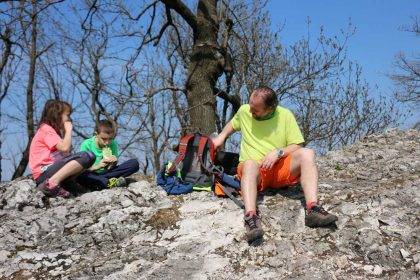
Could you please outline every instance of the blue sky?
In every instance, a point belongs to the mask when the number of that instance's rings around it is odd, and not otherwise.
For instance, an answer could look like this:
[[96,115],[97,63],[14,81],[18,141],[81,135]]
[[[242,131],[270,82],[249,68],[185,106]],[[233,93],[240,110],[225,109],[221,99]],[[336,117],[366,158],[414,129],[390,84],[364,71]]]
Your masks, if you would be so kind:
[[[382,1],[372,0],[368,1],[364,0],[343,1],[325,0],[314,1],[309,0],[289,1],[277,1],[273,0],[268,2],[267,8],[271,15],[273,28],[284,25],[281,35],[282,42],[289,46],[307,34],[307,27],[306,20],[309,16],[311,23],[311,36],[315,39],[322,25],[327,35],[339,35],[341,29],[345,29],[350,21],[356,28],[356,33],[350,40],[348,44],[348,58],[358,62],[362,67],[365,78],[371,86],[377,85],[380,92],[387,93],[392,92],[393,86],[392,81],[385,75],[393,71],[392,63],[396,54],[401,50],[408,55],[420,52],[420,36],[416,36],[412,33],[401,31],[399,27],[413,23],[410,17],[415,16],[420,17],[420,1],[408,0],[392,0]],[[420,120],[419,108],[414,116],[410,119],[406,125]]]
[[[415,53],[420,54],[420,36],[416,37],[413,33],[405,32],[399,29],[404,25],[409,25],[413,22],[410,17],[415,16],[420,17],[420,0],[389,0],[385,1],[353,0],[340,1],[336,0],[301,0],[295,1],[271,0],[266,7],[270,14],[272,21],[272,28],[284,27],[280,34],[282,43],[290,46],[307,35],[306,19],[309,17],[311,21],[310,37],[316,39],[322,25],[326,34],[331,36],[340,34],[340,29],[346,29],[350,20],[357,32],[350,40],[347,46],[347,55],[350,60],[358,62],[363,68],[364,77],[372,87],[377,85],[381,93],[386,95],[392,93],[393,87],[392,81],[385,75],[393,71],[392,63],[396,54],[402,50],[409,56]],[[416,121],[420,121],[420,110],[418,109],[413,115],[402,127],[412,126]],[[10,178],[9,162],[3,161],[3,178]],[[17,134],[13,133],[9,136],[15,140]],[[18,144],[26,145],[26,139],[20,138],[23,142]],[[187,0],[187,2],[196,3],[196,0]],[[7,147],[9,143],[3,143]],[[195,5],[192,10],[196,10]]]

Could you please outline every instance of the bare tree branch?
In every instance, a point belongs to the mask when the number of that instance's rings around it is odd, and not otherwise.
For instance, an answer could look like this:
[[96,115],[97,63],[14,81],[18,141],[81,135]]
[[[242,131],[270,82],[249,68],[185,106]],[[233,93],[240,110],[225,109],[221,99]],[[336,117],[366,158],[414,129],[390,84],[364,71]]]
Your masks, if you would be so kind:
[[165,4],[168,7],[176,11],[188,24],[192,29],[195,34],[197,27],[197,19],[196,17],[191,11],[182,1],[178,0],[161,0],[161,2]]

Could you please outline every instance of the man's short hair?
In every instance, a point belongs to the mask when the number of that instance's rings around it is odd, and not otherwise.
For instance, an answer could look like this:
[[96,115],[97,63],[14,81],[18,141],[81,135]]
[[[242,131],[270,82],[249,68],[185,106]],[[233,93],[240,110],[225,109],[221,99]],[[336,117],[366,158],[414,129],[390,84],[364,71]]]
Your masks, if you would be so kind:
[[105,120],[100,120],[97,125],[95,131],[99,134],[100,132],[104,132],[110,134],[116,133],[115,132],[115,128],[112,122],[108,120],[104,119]]
[[265,86],[263,86],[256,88],[252,93],[256,96],[258,96],[262,98],[265,106],[267,107],[265,108],[275,109],[278,105],[278,101],[277,96],[274,90],[269,87]]

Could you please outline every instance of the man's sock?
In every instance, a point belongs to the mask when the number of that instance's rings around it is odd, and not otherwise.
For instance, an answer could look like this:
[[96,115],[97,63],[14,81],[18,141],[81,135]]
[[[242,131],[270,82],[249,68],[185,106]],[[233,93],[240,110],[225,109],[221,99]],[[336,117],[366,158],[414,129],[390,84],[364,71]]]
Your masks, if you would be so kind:
[[248,211],[244,214],[246,215],[244,216],[251,217],[257,214],[255,210],[250,210],[252,211]]
[[307,211],[310,211],[311,210],[313,206],[318,204],[317,201],[311,201],[313,202],[306,203],[306,207]]

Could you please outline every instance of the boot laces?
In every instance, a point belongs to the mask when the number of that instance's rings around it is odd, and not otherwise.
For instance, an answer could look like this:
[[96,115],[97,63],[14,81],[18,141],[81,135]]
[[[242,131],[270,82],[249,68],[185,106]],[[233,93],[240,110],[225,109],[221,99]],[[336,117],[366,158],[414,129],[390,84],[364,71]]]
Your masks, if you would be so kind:
[[316,205],[314,206],[313,206],[309,212],[314,212],[319,213],[323,215],[327,215],[329,213],[321,206]]
[[258,217],[257,215],[253,215],[253,216],[247,219],[246,221],[250,229],[254,229],[257,228],[257,221]]

